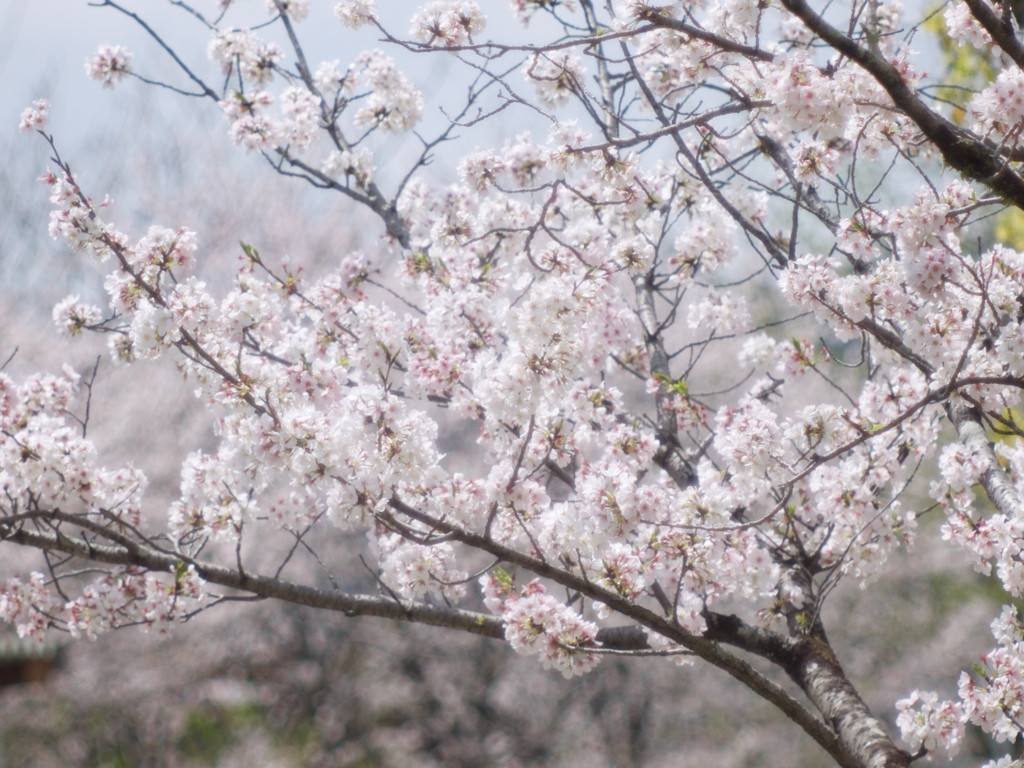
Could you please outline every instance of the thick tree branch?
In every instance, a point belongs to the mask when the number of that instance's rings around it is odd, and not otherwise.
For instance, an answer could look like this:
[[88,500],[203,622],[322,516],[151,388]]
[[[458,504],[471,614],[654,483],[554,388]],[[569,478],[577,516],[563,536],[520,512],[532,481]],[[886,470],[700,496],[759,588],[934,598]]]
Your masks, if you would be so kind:
[[882,725],[866,706],[840,665],[820,627],[814,634],[801,638],[793,639],[747,624],[737,617],[706,613],[708,624],[707,636],[763,657],[780,666],[800,687],[834,730],[851,764],[868,768],[895,768],[909,765],[909,755],[896,748]]
[[793,666],[786,669],[838,734],[846,751],[853,759],[855,764],[864,768],[909,768],[912,756],[896,747],[881,724],[873,715],[850,682],[824,637],[812,636],[798,642]]

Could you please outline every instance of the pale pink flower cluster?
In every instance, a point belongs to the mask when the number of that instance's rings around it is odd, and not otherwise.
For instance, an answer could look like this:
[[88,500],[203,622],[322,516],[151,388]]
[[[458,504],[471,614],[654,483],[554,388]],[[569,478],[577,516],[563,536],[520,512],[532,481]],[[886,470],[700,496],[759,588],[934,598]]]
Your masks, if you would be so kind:
[[621,596],[631,600],[640,599],[648,583],[643,562],[631,546],[617,541],[604,553],[598,568],[601,584]]
[[[949,494],[946,498],[942,499],[951,510],[947,515],[947,520],[942,527],[942,538],[956,544],[964,550],[976,571],[987,575],[991,573],[991,561],[997,557],[1001,550],[1000,541],[1003,537],[1002,531],[1006,529],[1006,519],[998,516],[987,519],[976,519],[972,513],[974,500],[962,494]],[[1024,534],[1024,526],[1011,526],[1010,534]]]
[[640,13],[649,9],[654,9],[659,6],[664,6],[664,3],[653,4],[647,0],[613,0],[611,5],[613,14],[618,21],[624,24],[635,22]]
[[785,424],[785,434],[788,442],[802,455],[809,455],[815,453],[821,455],[829,453],[856,436],[856,432],[846,419],[848,414],[835,406],[827,404],[807,406]]
[[[679,583],[681,588],[675,596],[677,619],[686,631],[701,634],[707,629],[703,612],[713,604],[734,596],[753,601],[775,594],[779,583],[780,570],[751,530],[733,530],[718,534],[703,530],[702,526],[728,526],[734,505],[748,504],[759,512],[767,510],[762,486],[748,476],[728,477],[705,461],[699,465],[700,489],[692,488],[678,494],[667,492],[641,494],[641,514],[648,518],[659,519],[648,511],[664,509],[664,504],[672,504],[681,513],[665,518],[666,528],[655,528],[656,550],[648,567],[659,582]],[[681,521],[685,527],[675,527]]]
[[122,80],[131,73],[131,62],[132,56],[124,47],[107,44],[102,44],[94,56],[88,59],[85,64],[85,69],[89,78],[101,82],[105,88],[112,88],[114,84]]
[[129,568],[121,569],[102,577],[83,589],[82,594],[62,607],[67,616],[67,628],[75,638],[84,635],[93,640],[101,633],[112,629],[136,625],[146,629],[153,627],[163,629],[176,619],[195,611],[204,599],[203,584],[193,566],[180,565],[171,583],[151,572],[145,572]]
[[750,318],[744,297],[721,290],[708,289],[707,294],[703,299],[690,305],[687,316],[687,327],[711,332],[717,335],[724,335],[743,330],[749,326]]
[[646,81],[656,95],[670,104],[680,101],[691,90],[686,87],[680,87],[680,83],[700,85],[716,75],[715,66],[722,58],[711,44],[697,38],[688,38],[661,30],[645,35],[638,51],[637,62],[641,67]]
[[470,0],[433,0],[418,9],[411,20],[409,34],[426,45],[448,47],[463,45],[472,42],[473,37],[481,33],[486,25],[486,18],[477,3]]
[[992,39],[990,35],[974,17],[968,5],[961,0],[955,0],[946,6],[944,17],[949,37],[962,46],[966,43],[980,50],[985,51],[992,45]]
[[768,334],[761,332],[751,336],[744,342],[739,355],[739,361],[742,366],[751,367],[760,372],[773,367],[777,359],[777,349],[778,343]]
[[838,167],[839,153],[821,141],[810,142],[802,141],[788,150],[794,164],[794,174],[799,181],[809,182],[819,177],[829,177],[835,174]]
[[[249,82],[256,85],[263,85],[271,81],[283,52],[277,44],[261,41],[251,30],[233,30],[225,32],[216,32],[208,45],[207,54],[211,60],[220,64],[223,72],[228,74],[236,70]],[[235,98],[244,99],[244,94],[236,94]]]
[[914,690],[908,698],[898,701],[896,705],[898,710],[897,725],[901,731],[902,737],[912,753],[917,753],[922,748],[930,754],[938,753],[951,759],[958,753],[964,736],[964,713],[959,705],[949,701],[939,702],[937,693]]
[[303,86],[290,86],[281,93],[279,102],[283,116],[278,128],[281,142],[294,152],[299,153],[309,148],[321,127],[319,99]]
[[376,169],[372,152],[368,147],[363,146],[350,150],[332,151],[325,160],[322,169],[324,173],[333,176],[340,176],[364,185],[370,181]]
[[232,473],[230,464],[200,452],[189,456],[182,468],[181,497],[172,506],[170,513],[171,528],[179,540],[186,540],[198,534],[216,539],[236,540],[243,523],[251,518],[256,511],[256,502],[248,497],[249,484],[243,473],[236,471]]
[[1007,755],[1005,756],[988,762],[982,765],[981,768],[1020,768],[1021,762],[1012,755]]
[[[966,488],[958,493],[941,486],[932,493],[947,510],[947,521],[941,528],[943,538],[952,542],[960,547],[978,572],[987,574],[991,572],[993,561],[996,565],[996,573],[1003,587],[1012,595],[1016,596],[1024,593],[1024,562],[1021,557],[1024,552],[1024,522],[1001,514],[982,517],[974,511],[974,498],[971,490]],[[1012,456],[1010,460],[1019,478],[1020,463],[1018,456]]]
[[984,135],[994,134],[996,139],[1016,145],[1020,140],[1020,127],[1024,117],[1024,73],[1018,67],[1008,67],[1001,70],[993,83],[974,96],[967,105],[968,114],[971,119],[973,129]]
[[815,131],[822,138],[828,139],[843,134],[852,110],[851,99],[845,98],[848,87],[839,73],[832,77],[827,77],[807,54],[797,54],[777,57],[765,74],[761,84],[765,97],[773,103],[772,115],[783,128],[795,131]]
[[0,621],[15,624],[19,637],[42,641],[51,622],[51,617],[59,612],[63,602],[42,574],[33,571],[27,583],[15,576],[0,585]]
[[39,180],[51,186],[49,201],[57,208],[51,212],[48,230],[51,238],[63,240],[74,251],[87,253],[100,263],[110,258],[112,246],[125,243],[125,237],[103,222],[97,214],[97,208],[109,205],[110,200],[106,200],[98,206],[89,198],[83,197],[74,178],[63,174],[48,173]]
[[707,29],[733,39],[744,40],[756,34],[766,7],[758,0],[721,0],[711,5],[704,21],[704,25]]
[[351,91],[351,84],[348,77],[348,72],[342,73],[340,66],[340,60],[335,59],[328,61],[324,61],[319,64],[313,76],[314,81],[317,87],[328,100],[333,96],[339,95],[344,91]]
[[80,303],[78,295],[72,295],[59,302],[54,308],[52,314],[53,319],[58,329],[65,338],[72,338],[81,334],[83,330],[99,324],[102,318],[102,311],[97,307]]
[[796,379],[804,375],[816,362],[815,346],[810,340],[800,337],[792,337],[786,341],[780,342],[775,346],[776,362],[774,373],[790,380]]
[[373,22],[376,17],[377,12],[375,0],[343,0],[335,5],[334,10],[335,15],[348,27],[356,29]]
[[281,125],[265,113],[265,109],[273,103],[274,97],[268,92],[260,90],[247,95],[237,90],[218,104],[232,123],[229,134],[236,145],[244,146],[248,150],[264,150],[275,146],[280,139]]
[[1004,606],[1001,614],[991,625],[998,644],[996,648],[982,657],[981,664],[976,669],[977,678],[962,672],[959,682],[959,694],[963,704],[963,719],[980,727],[1000,743],[1015,740],[1024,729],[1024,645],[1021,641],[1022,630],[1016,607]]
[[373,89],[354,116],[354,124],[360,128],[378,127],[389,132],[401,132],[411,130],[420,119],[423,108],[423,97],[398,69],[393,59],[378,50],[361,53],[355,62],[360,71],[360,82]]
[[881,214],[869,208],[862,208],[852,216],[840,220],[836,238],[837,246],[845,251],[858,260],[874,260],[878,257],[877,244],[878,238],[883,231],[884,219]]
[[499,179],[506,169],[506,164],[503,158],[493,151],[477,151],[463,157],[460,161],[458,171],[463,182],[479,192],[484,192],[497,183]]
[[[958,229],[977,199],[971,186],[957,180],[942,190],[921,189],[909,205],[878,213],[863,208],[855,217],[841,221],[836,241],[854,258],[874,261],[868,274],[841,274],[844,265],[838,259],[806,254],[791,262],[778,281],[782,292],[797,306],[812,311],[821,322],[828,323],[840,338],[853,338],[859,332],[854,325],[867,319],[877,323],[890,319],[900,324],[904,341],[937,369],[934,379],[935,387],[943,386],[954,369],[964,376],[1000,376],[1004,367],[1017,368],[1012,356],[1018,324],[1007,325],[1000,317],[1017,313],[1015,281],[1008,276],[1016,271],[1022,257],[1001,247],[983,254],[976,268],[961,253]],[[982,313],[995,340],[996,354],[975,350],[963,358],[972,342],[971,327],[962,320]],[[969,393],[988,405],[1009,394],[998,386],[971,386]],[[895,258],[880,261],[879,239],[895,243]],[[978,290],[984,290],[990,301],[983,304],[977,300]],[[984,284],[972,287],[979,279],[984,274]]]
[[19,130],[24,133],[36,130],[42,130],[46,123],[48,115],[49,103],[46,99],[41,99],[33,102],[32,106],[25,108],[20,115],[19,126]]
[[938,463],[943,480],[954,493],[958,493],[976,484],[989,466],[984,458],[968,450],[962,445],[957,443],[945,446],[941,451]]
[[506,638],[515,650],[521,654],[537,656],[544,667],[555,669],[567,678],[589,672],[600,660],[598,655],[587,650],[599,646],[596,639],[597,627],[592,623],[584,620],[574,611],[546,593],[544,586],[536,579],[517,592],[512,590],[493,574],[482,577],[481,582],[491,610],[501,615],[505,623]]
[[782,431],[777,422],[777,416],[761,400],[748,400],[733,408],[722,408],[717,412],[715,446],[728,461],[743,467],[755,467],[759,469],[766,469],[782,457]]
[[563,52],[559,53],[542,53],[534,55],[524,66],[524,77],[535,86],[537,95],[543,103],[555,107],[564,105],[572,94],[580,92],[583,86],[584,68],[579,57],[571,53]]
[[197,333],[209,323],[215,312],[215,305],[213,299],[207,291],[205,283],[194,276],[190,276],[183,280],[179,280],[174,286],[172,293],[166,297],[166,305],[172,316],[174,321],[182,331]]
[[687,278],[695,275],[698,271],[707,276],[715,273],[722,266],[732,260],[736,253],[734,236],[736,231],[736,225],[715,202],[702,201],[691,210],[688,223],[677,236],[674,242],[675,254],[670,257],[669,264],[678,265],[680,278]]
[[173,315],[165,306],[157,305],[143,298],[136,307],[133,314],[129,331],[133,355],[142,358],[156,359],[173,345],[181,341],[181,331]]
[[381,557],[384,581],[404,597],[414,599],[435,595],[451,601],[457,601],[464,597],[469,576],[465,571],[455,567],[456,555],[450,543],[423,546],[409,542],[395,535],[381,543],[383,550]]
[[[841,572],[855,578],[863,585],[876,578],[892,553],[901,546],[908,548],[913,544],[916,526],[916,513],[914,509],[904,509],[897,499],[887,499],[879,490],[895,484],[898,479],[898,458],[894,456],[874,457],[870,451],[859,451],[834,466],[821,466],[813,472],[806,487],[810,494],[805,498],[809,508],[800,510],[807,520],[827,521],[827,527],[819,528],[809,536],[805,545],[815,547],[823,564],[840,567]],[[869,480],[870,485],[865,485],[865,474]]]
[[[224,74],[230,74],[235,66],[244,62],[252,62],[256,57],[256,50],[259,44],[258,38],[249,30],[234,30],[224,32],[216,31],[207,48],[207,55],[209,59],[221,65]],[[245,71],[251,72],[253,67],[248,65]]]
[[196,233],[183,227],[175,230],[156,225],[149,227],[146,235],[130,250],[128,258],[131,266],[149,283],[156,283],[167,271],[172,271],[179,276],[183,276],[194,269],[196,265],[195,253],[197,248]]
[[105,520],[120,518],[131,524],[137,524],[141,499],[146,487],[146,479],[142,473],[131,467],[111,470],[97,465],[94,446],[81,436],[81,429],[68,424],[65,415],[79,378],[67,368],[62,377],[42,375],[32,376],[19,386],[4,374],[0,374],[0,481],[6,498],[21,509],[43,509],[57,508],[70,515],[95,515]]
[[619,265],[631,272],[641,274],[649,270],[653,263],[656,255],[656,251],[652,244],[639,237],[623,239],[614,246],[611,255],[611,259],[614,264]]

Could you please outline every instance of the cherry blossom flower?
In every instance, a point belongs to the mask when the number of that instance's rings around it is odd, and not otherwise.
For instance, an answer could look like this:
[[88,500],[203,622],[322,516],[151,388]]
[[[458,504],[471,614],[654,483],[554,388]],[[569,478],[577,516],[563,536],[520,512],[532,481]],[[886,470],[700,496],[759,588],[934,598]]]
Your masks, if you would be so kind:
[[584,73],[581,60],[576,56],[569,54],[560,54],[552,56],[537,54],[525,65],[524,74],[527,80],[535,85],[538,96],[546,104],[553,106],[563,106],[570,96],[582,87]]
[[335,14],[346,26],[357,29],[370,23],[376,18],[377,13],[375,0],[343,0],[335,5],[334,10]]
[[19,124],[19,130],[22,132],[28,132],[34,130],[40,130],[44,128],[47,120],[49,107],[49,102],[44,99],[40,99],[33,102],[32,106],[24,109],[21,114]]
[[966,43],[983,51],[992,44],[991,36],[978,22],[973,16],[967,4],[960,0],[956,0],[947,6],[944,12],[944,19],[946,23],[950,38],[957,41],[958,45],[962,46]]
[[76,294],[68,297],[54,307],[52,315],[55,323],[61,331],[68,339],[80,335],[84,329],[97,325],[101,321],[102,313],[98,307],[79,303],[79,298]]
[[913,753],[922,748],[931,753],[938,752],[951,758],[957,754],[964,735],[963,712],[959,706],[951,702],[939,703],[937,694],[930,692],[920,692],[915,690],[910,697],[897,702],[897,709],[901,712],[896,721],[904,739]]
[[357,127],[367,128],[378,126],[388,132],[409,131],[419,120],[423,107],[423,97],[397,68],[394,60],[379,51],[375,50],[360,55],[356,63],[361,71],[361,79],[372,91],[362,106],[355,114],[354,121]]
[[111,88],[131,73],[131,62],[132,56],[124,47],[107,44],[102,44],[94,56],[87,60],[85,64],[86,73],[91,79],[100,81],[105,88]]
[[446,0],[434,0],[418,9],[411,22],[410,35],[428,45],[439,45],[448,47],[462,45],[471,40],[473,36],[482,33],[487,21],[477,3],[464,0],[453,2]]

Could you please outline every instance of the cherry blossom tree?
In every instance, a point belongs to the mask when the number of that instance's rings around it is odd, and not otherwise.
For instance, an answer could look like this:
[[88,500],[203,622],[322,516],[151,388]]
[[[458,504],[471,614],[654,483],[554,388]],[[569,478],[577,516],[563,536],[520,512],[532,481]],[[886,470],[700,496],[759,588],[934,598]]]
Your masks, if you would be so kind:
[[[146,506],[146,476],[136,464],[108,467],[89,438],[88,388],[73,370],[15,380],[0,373],[2,547],[39,553],[39,567],[3,581],[0,614],[28,638],[59,630],[90,637],[124,626],[164,627],[229,601],[268,598],[352,615],[426,624],[497,639],[567,676],[586,674],[615,654],[711,664],[771,703],[842,766],[902,766],[921,756],[954,756],[969,725],[1011,743],[1024,731],[1024,627],[1011,600],[1024,588],[1024,436],[1016,410],[1024,380],[1024,256],[987,238],[984,219],[1008,206],[1023,208],[1024,55],[1011,8],[978,0],[950,3],[943,12],[950,39],[985,49],[998,66],[990,84],[955,103],[939,97],[912,49],[916,24],[895,4],[867,0],[821,13],[802,0],[693,2],[514,0],[512,8],[533,42],[494,39],[477,2],[431,2],[400,20],[365,0],[338,2],[334,18],[409,63],[443,55],[469,73],[461,104],[433,131],[424,98],[396,60],[377,46],[346,61],[310,61],[300,39],[304,20],[329,13],[299,0],[269,0],[263,23],[239,27],[230,0],[212,10],[175,1],[210,37],[209,64],[188,61],[129,7],[107,0],[93,4],[134,18],[180,69],[181,80],[160,85],[217,105],[238,147],[375,215],[381,241],[311,276],[243,241],[235,282],[219,293],[203,281],[201,233],[160,223],[133,237],[117,228],[115,207],[91,195],[46,129],[47,102],[25,109],[20,127],[40,134],[50,150],[51,234],[105,269],[106,308],[68,297],[52,313],[61,334],[105,333],[118,366],[170,358],[214,414],[218,442],[183,459],[180,494],[160,521]],[[975,570],[996,574],[1009,603],[991,622],[996,647],[960,678],[958,701],[914,689],[896,704],[901,743],[866,705],[829,639],[822,609],[841,581],[868,587],[920,537],[940,537]],[[143,56],[106,43],[87,64],[88,75],[108,86],[147,77]],[[398,176],[380,172],[382,136],[403,135],[415,150]],[[528,129],[496,148],[470,145],[481,127],[511,121]],[[459,146],[457,184],[439,182],[428,166]],[[343,563],[322,555],[344,540]]]

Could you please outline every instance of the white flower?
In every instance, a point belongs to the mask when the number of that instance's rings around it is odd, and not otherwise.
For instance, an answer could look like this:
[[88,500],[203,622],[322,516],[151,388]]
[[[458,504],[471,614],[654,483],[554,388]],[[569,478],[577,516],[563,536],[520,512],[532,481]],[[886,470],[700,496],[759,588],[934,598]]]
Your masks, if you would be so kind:
[[373,91],[360,103],[364,106],[354,115],[354,123],[359,128],[379,127],[388,132],[410,131],[420,119],[423,107],[423,96],[405,77],[398,69],[394,60],[377,50],[362,53],[355,64],[361,68],[361,81]]
[[148,301],[143,301],[138,307],[132,320],[130,336],[135,354],[143,357],[156,358],[172,344],[180,340],[180,332],[171,312],[165,308],[157,306]]
[[939,703],[937,693],[914,690],[909,698],[898,701],[896,705],[900,713],[897,719],[897,724],[911,752],[917,752],[922,746],[929,752],[939,752],[950,758],[957,754],[964,735],[964,714],[960,705],[947,701]]
[[461,0],[454,2],[435,0],[420,8],[413,16],[410,27],[410,35],[428,45],[440,45],[448,47],[462,45],[470,41],[473,36],[483,31],[486,23],[486,19],[476,2]]
[[367,146],[361,146],[350,151],[346,150],[341,152],[333,150],[324,162],[322,168],[324,173],[333,176],[341,175],[347,179],[350,178],[361,184],[366,184],[372,177],[376,170],[372,151]]
[[85,64],[86,74],[92,79],[102,82],[104,87],[112,88],[115,83],[123,79],[131,72],[130,65],[132,56],[124,47],[107,44],[102,44],[98,49],[96,54],[88,59]]
[[544,103],[553,106],[563,106],[571,94],[582,92],[584,71],[580,58],[570,53],[561,52],[549,54],[536,53],[526,65],[524,72],[526,79],[536,86],[538,96]]
[[371,23],[376,19],[377,10],[375,0],[344,0],[336,5],[334,9],[335,15],[348,27],[356,29]]
[[48,116],[49,102],[44,99],[40,99],[33,102],[32,106],[25,108],[20,115],[19,128],[20,132],[28,132],[34,130],[40,130],[44,128]]
[[100,323],[103,315],[98,307],[79,303],[79,298],[76,294],[67,297],[54,307],[52,315],[55,323],[63,336],[67,338],[72,338],[80,335],[83,330]]

